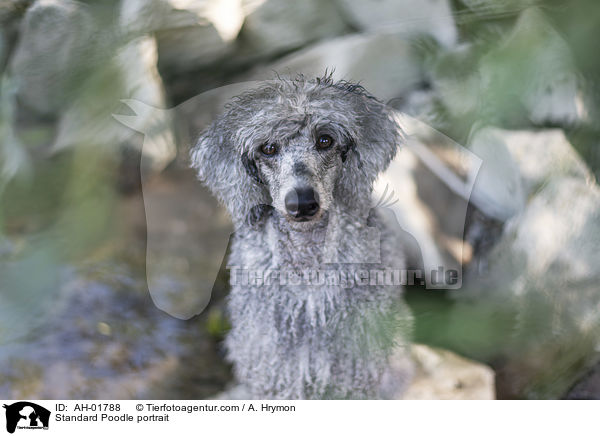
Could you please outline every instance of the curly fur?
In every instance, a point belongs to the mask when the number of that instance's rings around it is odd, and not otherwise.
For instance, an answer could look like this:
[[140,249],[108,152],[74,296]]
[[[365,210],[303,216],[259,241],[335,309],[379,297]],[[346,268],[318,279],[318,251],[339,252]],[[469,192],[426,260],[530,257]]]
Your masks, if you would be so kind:
[[[388,267],[403,268],[404,260],[400,241],[392,230],[390,217],[371,206],[372,183],[393,158],[402,139],[400,129],[389,109],[360,86],[347,82],[334,82],[330,75],[312,80],[301,77],[267,82],[234,98],[218,118],[200,137],[191,154],[192,164],[200,179],[227,208],[236,227],[229,264],[233,272],[240,268],[253,271],[285,271],[371,269]],[[392,370],[389,363],[390,356],[405,346],[411,323],[411,317],[402,300],[400,286],[356,285],[349,287],[334,282],[320,285],[279,283],[270,284],[240,283],[233,284],[227,304],[232,325],[225,344],[237,378],[255,398],[362,398],[385,397],[409,377],[405,370]],[[321,212],[309,222],[295,223],[286,216],[283,197],[298,181],[313,186],[320,196]],[[316,136],[324,132],[333,138],[335,147],[325,152],[315,150]],[[279,144],[281,152],[274,161],[260,154],[260,146],[266,143]]]

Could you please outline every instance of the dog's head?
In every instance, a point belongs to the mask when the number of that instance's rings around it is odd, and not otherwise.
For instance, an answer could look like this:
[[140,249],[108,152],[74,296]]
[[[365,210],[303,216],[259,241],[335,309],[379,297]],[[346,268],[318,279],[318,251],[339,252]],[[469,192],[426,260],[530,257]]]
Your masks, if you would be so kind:
[[273,208],[286,219],[291,227],[300,230],[310,229],[330,208],[338,207],[359,214],[369,209],[372,185],[378,174],[385,169],[395,154],[401,139],[401,131],[389,109],[359,86],[346,82],[335,82],[328,76],[314,80],[306,80],[301,77],[293,80],[282,79],[266,83],[237,97],[227,105],[223,114],[201,135],[191,154],[193,166],[198,170],[200,178],[226,206],[237,225],[245,222],[258,211]]

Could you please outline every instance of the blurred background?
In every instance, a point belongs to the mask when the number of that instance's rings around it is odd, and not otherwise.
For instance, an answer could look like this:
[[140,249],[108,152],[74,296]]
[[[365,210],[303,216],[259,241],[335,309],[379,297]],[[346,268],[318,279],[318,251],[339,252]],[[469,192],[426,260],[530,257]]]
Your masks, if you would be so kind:
[[[175,0],[0,0],[0,398],[59,399],[204,398],[219,394],[232,378],[219,345],[228,327],[223,304],[228,278],[218,272],[232,228],[227,215],[187,169],[187,150],[225,101],[221,86],[300,73],[312,76],[334,67],[336,77],[360,82],[374,95],[429,127],[407,129],[425,152],[402,151],[405,187],[400,201],[418,240],[433,258],[464,264],[464,282],[461,290],[408,289],[406,297],[415,317],[414,351],[418,374],[406,398],[600,398],[600,146],[600,56],[600,4],[593,0]],[[452,180],[475,178],[452,143],[462,144],[483,160],[470,202],[453,189]]]

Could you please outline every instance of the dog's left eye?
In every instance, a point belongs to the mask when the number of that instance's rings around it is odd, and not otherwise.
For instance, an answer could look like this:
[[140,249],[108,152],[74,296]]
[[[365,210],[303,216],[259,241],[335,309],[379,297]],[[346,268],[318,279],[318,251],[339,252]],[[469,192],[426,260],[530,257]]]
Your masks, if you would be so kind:
[[271,143],[266,143],[268,144],[263,144],[261,147],[261,152],[265,155],[269,155],[267,156],[274,155],[277,151],[277,147],[276,145]]
[[330,147],[333,143],[333,139],[331,136],[327,135],[322,135],[318,138],[316,146],[320,149],[325,149]]

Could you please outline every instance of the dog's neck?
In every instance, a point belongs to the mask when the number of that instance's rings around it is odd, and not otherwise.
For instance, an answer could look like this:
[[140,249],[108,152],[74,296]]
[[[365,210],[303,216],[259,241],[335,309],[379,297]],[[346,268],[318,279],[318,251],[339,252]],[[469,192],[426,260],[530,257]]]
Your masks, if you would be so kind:
[[354,238],[351,234],[352,229],[362,229],[367,227],[367,212],[361,216],[352,215],[342,208],[336,207],[326,211],[321,219],[308,229],[299,230],[291,225],[287,219],[274,210],[267,225],[268,231],[269,245],[275,257],[281,260],[282,265],[296,268],[320,266],[326,263],[335,263],[337,259],[337,250],[350,238]]

